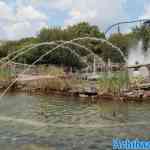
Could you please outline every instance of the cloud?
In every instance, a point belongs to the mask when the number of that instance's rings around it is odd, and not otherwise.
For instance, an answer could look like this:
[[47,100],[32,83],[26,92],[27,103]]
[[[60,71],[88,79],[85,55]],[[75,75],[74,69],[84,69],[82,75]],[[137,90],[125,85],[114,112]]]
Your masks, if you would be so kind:
[[[50,12],[54,12],[54,10],[57,14],[62,13],[60,14],[65,13],[66,15],[66,17],[64,19],[64,26],[80,22],[81,21],[87,21],[93,24],[99,25],[102,29],[103,29],[107,28],[105,27],[111,24],[119,21],[124,20],[127,18],[124,8],[125,3],[126,5],[127,0],[30,0],[30,4],[38,8],[48,8],[46,9]],[[28,1],[29,3],[29,0],[26,0],[26,2]],[[21,0],[17,0],[19,1]]]
[[146,3],[144,7],[144,11],[142,16],[138,17],[141,19],[150,19],[150,3]]
[[77,0],[72,2],[72,5],[69,12],[69,17],[65,20],[65,24],[67,25],[76,23],[82,21],[87,21],[93,24],[99,25],[102,29],[105,29],[108,25],[126,18],[126,16],[124,10],[123,5],[125,2],[126,1],[118,0],[81,0]]
[[8,8],[8,5],[1,1],[0,2],[0,19],[5,21],[6,20],[10,20],[12,17],[12,10],[11,10],[9,6]]
[[42,21],[47,20],[47,18],[43,13],[39,12],[31,6],[26,6],[28,7],[19,8],[17,9],[16,18],[19,20],[21,20],[34,21],[39,20],[37,21]]
[[47,26],[48,23],[59,22],[59,20],[62,20],[60,25],[64,26],[65,27],[81,21],[88,21],[89,23],[98,25],[101,29],[105,30],[107,26],[112,24],[113,23],[123,20],[125,20],[126,16],[123,5],[125,4],[126,0],[15,0],[10,6],[10,1],[4,1],[0,0],[0,29],[1,27],[0,35],[0,39],[18,39],[22,38],[36,35],[36,34],[42,27]]
[[26,37],[35,36],[35,35],[42,27],[46,26],[48,21],[48,17],[43,13],[39,11],[32,6],[19,6],[14,9],[8,4],[2,1],[0,1],[0,26],[1,30],[0,39],[4,40],[6,39],[13,40],[11,39],[15,40]]
[[50,10],[54,9],[57,10],[55,9],[60,10],[62,10],[60,11],[69,9],[72,5],[74,0],[30,0],[30,4],[35,6],[36,5],[38,7],[45,6],[49,8]]

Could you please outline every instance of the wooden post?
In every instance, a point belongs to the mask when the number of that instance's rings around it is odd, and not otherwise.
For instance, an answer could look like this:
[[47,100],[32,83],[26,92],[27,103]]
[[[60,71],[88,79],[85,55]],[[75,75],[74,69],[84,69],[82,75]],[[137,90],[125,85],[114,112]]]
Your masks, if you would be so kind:
[[95,56],[94,56],[93,69],[93,74],[96,74],[96,63]]
[[146,66],[149,72],[149,80],[150,78],[150,66]]

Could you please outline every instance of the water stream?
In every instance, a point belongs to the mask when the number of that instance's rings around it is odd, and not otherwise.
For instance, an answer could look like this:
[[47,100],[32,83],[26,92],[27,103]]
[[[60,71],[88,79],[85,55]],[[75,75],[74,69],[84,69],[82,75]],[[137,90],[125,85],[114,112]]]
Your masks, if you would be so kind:
[[73,98],[74,97],[67,97],[47,95],[40,96],[38,95],[32,96],[22,93],[15,93],[11,94],[8,94],[1,99],[0,106],[0,148],[6,150],[51,150],[98,150],[111,149],[111,144],[112,138],[118,137],[123,138],[131,138],[150,139],[150,119],[149,115],[150,111],[149,102],[139,103],[132,102],[128,103],[118,102],[118,103],[110,101],[104,102],[99,102],[98,104],[94,104],[89,100]]

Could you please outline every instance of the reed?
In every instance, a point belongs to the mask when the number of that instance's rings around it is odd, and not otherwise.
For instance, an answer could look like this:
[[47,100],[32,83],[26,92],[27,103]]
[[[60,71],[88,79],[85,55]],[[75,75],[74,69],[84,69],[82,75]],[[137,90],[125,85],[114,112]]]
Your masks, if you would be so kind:
[[39,74],[44,75],[58,76],[64,76],[65,74],[64,69],[61,67],[57,67],[52,65],[50,66],[40,65],[39,67],[38,65],[38,70]]
[[99,90],[103,93],[110,93],[110,92],[114,94],[120,94],[121,90],[122,90],[128,87],[129,85],[129,80],[128,73],[126,72],[117,72],[113,73],[104,73],[101,77],[97,82],[97,86]]
[[10,81],[13,75],[13,74],[9,69],[5,68],[0,68],[0,81]]
[[33,82],[28,84],[28,87],[30,87],[30,89],[38,89],[43,92],[54,91],[66,91],[70,89],[71,88],[69,83],[65,80],[57,78],[55,79],[42,79],[34,81]]

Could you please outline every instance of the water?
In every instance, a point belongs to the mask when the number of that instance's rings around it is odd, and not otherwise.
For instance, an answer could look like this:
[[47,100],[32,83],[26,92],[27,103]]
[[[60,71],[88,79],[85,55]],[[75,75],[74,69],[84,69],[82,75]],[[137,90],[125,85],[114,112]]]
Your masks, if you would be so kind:
[[150,126],[150,119],[149,115],[150,111],[149,102],[141,103],[137,103],[109,102],[100,102],[97,104],[92,103],[91,100],[80,99],[68,97],[54,96],[48,95],[50,96],[30,96],[22,93],[20,94],[10,94],[4,97],[3,98],[0,104],[0,149],[7,150],[52,150],[98,150],[111,149],[111,144],[112,138],[118,137],[123,138],[131,138],[150,139],[149,124]]
[[[101,59],[99,56],[83,45],[76,43],[75,42],[77,41],[92,40],[101,42],[106,43],[117,51],[122,57],[125,62],[127,62],[127,58],[126,57],[120,48],[119,48],[115,46],[110,42],[109,41],[102,38],[90,37],[78,37],[80,38],[73,39],[69,41],[59,41],[62,43],[58,44],[58,45],[53,41],[51,42],[45,42],[34,45],[30,47],[30,44],[27,50],[23,51],[21,51],[25,49],[23,48],[22,48],[15,52],[19,52],[18,53],[15,57],[11,59],[11,61],[14,60],[20,56],[24,54],[37,47],[47,45],[55,45],[55,44],[58,46],[56,46],[48,51],[42,55],[29,66],[20,74],[22,74],[26,73],[30,68],[41,60],[46,56],[52,53],[58,49],[59,48],[64,47],[64,45],[68,44],[72,44],[78,47],[82,48],[87,51],[91,54],[95,56],[96,56]],[[0,96],[0,101],[3,97],[13,85],[17,82],[17,77],[3,92]],[[10,54],[6,57],[1,59],[0,61],[3,62],[3,60],[7,59],[8,58],[12,55],[14,54],[14,52]],[[69,48],[69,51],[73,52],[75,54],[80,57],[79,55],[70,48],[68,47],[65,47],[68,49]],[[10,60],[3,64],[5,65],[9,63],[10,61]]]
[[149,60],[150,56],[150,48],[148,48],[146,52],[143,48],[144,47],[143,45],[143,41],[139,41],[135,46],[129,49],[128,60],[128,65],[132,66],[130,65],[135,65],[137,61],[139,64],[149,64],[150,62],[150,58]]

